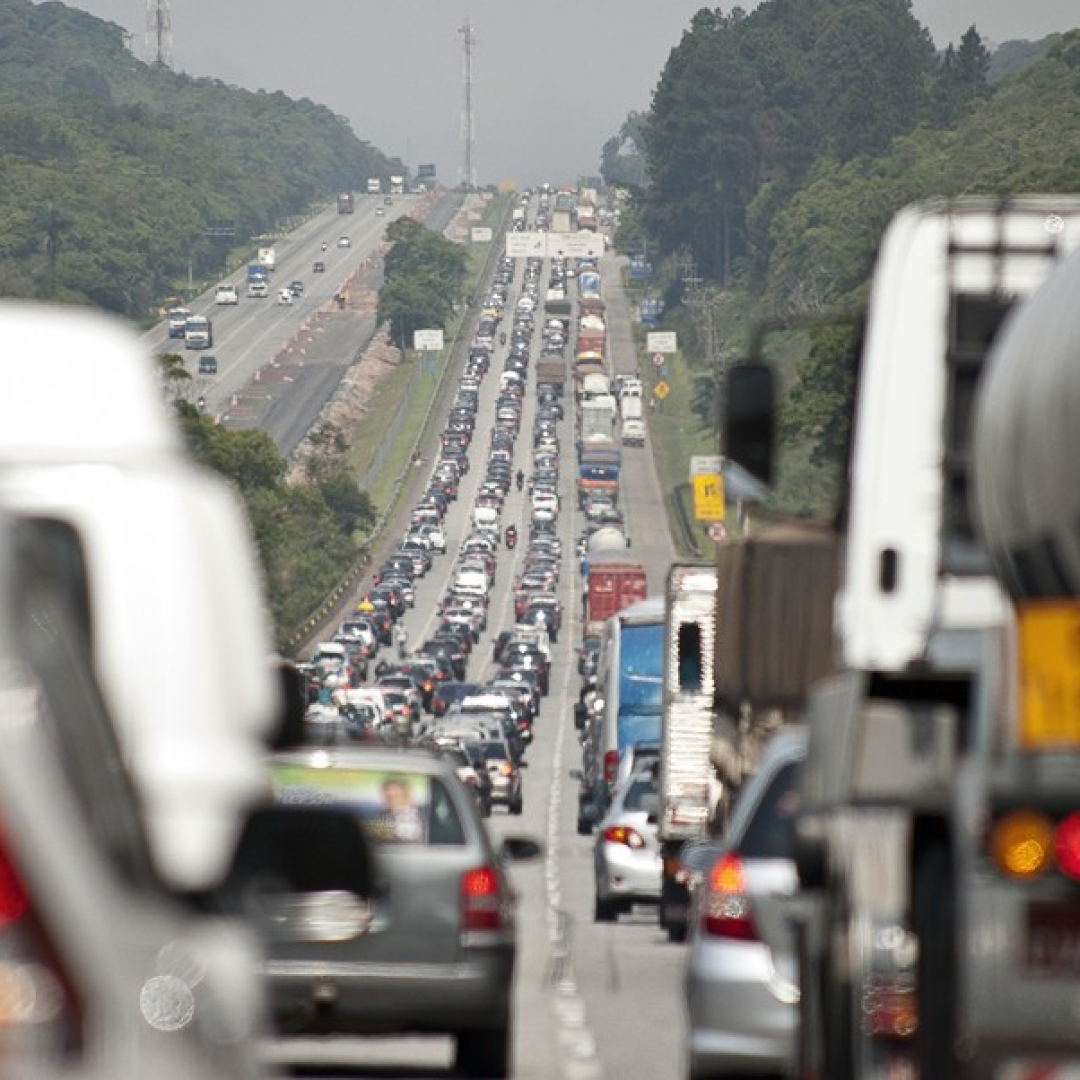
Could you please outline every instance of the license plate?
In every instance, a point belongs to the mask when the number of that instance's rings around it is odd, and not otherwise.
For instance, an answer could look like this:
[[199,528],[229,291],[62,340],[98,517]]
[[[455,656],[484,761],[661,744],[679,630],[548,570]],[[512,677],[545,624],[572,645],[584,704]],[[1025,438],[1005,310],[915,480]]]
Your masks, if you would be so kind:
[[1080,747],[1080,604],[1071,600],[1027,601],[1019,608],[1019,662],[1021,715],[1018,734],[1022,748],[1036,750]]
[[1037,903],[1028,906],[1025,948],[1025,967],[1030,973],[1052,977],[1080,978],[1080,906]]

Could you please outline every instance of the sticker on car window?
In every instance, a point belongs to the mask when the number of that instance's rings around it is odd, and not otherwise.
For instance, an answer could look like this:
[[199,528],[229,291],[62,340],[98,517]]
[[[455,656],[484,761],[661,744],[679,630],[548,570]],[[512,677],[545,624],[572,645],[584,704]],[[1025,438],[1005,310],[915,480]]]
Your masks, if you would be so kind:
[[310,804],[343,803],[354,809],[361,818],[366,834],[381,843],[427,844],[431,801],[431,785],[429,776],[393,770],[339,768],[325,769],[299,764],[275,763],[271,768],[272,783],[277,801],[289,804]]

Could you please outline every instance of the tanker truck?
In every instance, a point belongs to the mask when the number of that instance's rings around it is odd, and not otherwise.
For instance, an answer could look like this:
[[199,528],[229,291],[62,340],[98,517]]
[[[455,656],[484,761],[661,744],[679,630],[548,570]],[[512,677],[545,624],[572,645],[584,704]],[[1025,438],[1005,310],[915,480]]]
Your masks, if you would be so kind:
[[[1047,351],[1060,341],[1061,319],[1042,317],[1043,348],[1028,348],[1032,368],[980,403],[980,531],[969,506],[973,460],[970,418],[983,372],[1002,323],[1080,243],[1080,197],[1030,196],[926,201],[901,210],[887,229],[878,254],[855,379],[853,421],[833,622],[835,639],[832,672],[812,684],[804,704],[810,737],[794,845],[802,890],[792,905],[794,944],[800,958],[798,1075],[845,1079],[864,1076],[983,1077],[1061,1051],[1068,1057],[1080,1041],[1069,1013],[1080,934],[1077,893],[1055,870],[1026,883],[1018,871],[1053,843],[1050,831],[1024,834],[1027,808],[1044,796],[1044,821],[1067,817],[1069,737],[1080,732],[1042,700],[1027,728],[1013,722],[1031,676],[1014,672],[1014,658],[1049,665],[1073,630],[1043,613],[1041,596],[1018,623],[1002,581],[1064,592],[1064,551],[1021,510],[1037,497],[1067,522],[1069,445],[1046,436],[1066,432],[1064,392],[1047,386],[1051,371],[1064,380],[1065,360]],[[772,433],[778,429],[771,369],[753,362],[731,372],[724,429],[726,454],[767,482],[772,479]],[[1030,422],[1031,465],[1040,450],[1060,471],[1022,469],[1004,413]],[[1013,881],[995,867],[1003,852],[1012,852]],[[1073,690],[1067,712],[1080,697],[1063,677],[1056,687]],[[1039,686],[1053,682],[1046,670],[1037,671]],[[1043,391],[1045,414],[1030,407]],[[989,551],[1009,573],[996,575]]]

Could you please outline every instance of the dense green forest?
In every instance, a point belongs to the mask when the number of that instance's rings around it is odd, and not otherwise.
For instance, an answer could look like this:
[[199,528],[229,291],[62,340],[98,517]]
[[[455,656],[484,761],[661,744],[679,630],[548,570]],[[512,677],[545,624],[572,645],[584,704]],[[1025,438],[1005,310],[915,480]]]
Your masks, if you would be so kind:
[[280,93],[250,92],[210,79],[197,79],[137,60],[124,45],[124,29],[59,3],[0,0],[0,290],[6,295],[93,304],[140,320],[192,273],[199,277],[218,273],[230,247],[242,245],[338,189],[360,187],[368,175],[386,175],[400,167],[353,133],[345,119],[308,100],[295,101]]
[[[901,206],[917,198],[975,193],[1080,191],[1080,30],[1032,44],[1011,42],[995,62],[975,27],[941,53],[911,12],[909,0],[766,0],[751,13],[703,9],[695,16],[659,77],[648,113],[631,115],[601,152],[605,179],[628,186],[634,196],[618,237],[623,250],[646,250],[657,271],[653,287],[664,291],[668,315],[695,373],[698,416],[714,418],[715,371],[743,347],[752,319],[858,310],[863,306],[875,250],[886,223]],[[850,386],[850,349],[838,347],[832,330],[809,357],[790,371],[791,407],[783,432],[817,444],[807,454],[822,457],[841,446],[836,421]],[[692,279],[695,304],[681,304]]]

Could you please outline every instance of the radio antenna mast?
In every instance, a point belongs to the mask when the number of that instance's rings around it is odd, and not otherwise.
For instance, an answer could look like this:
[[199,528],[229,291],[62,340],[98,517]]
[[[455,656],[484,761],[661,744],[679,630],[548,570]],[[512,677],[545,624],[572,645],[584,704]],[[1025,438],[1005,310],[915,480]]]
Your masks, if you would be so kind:
[[464,107],[462,119],[462,131],[464,156],[462,184],[467,188],[474,188],[476,183],[473,162],[473,141],[474,137],[472,91],[472,53],[475,39],[469,19],[458,31],[463,36],[464,54]]
[[172,67],[173,57],[173,50],[170,0],[147,0],[146,15],[146,31],[145,36],[146,52],[150,63],[168,67]]

